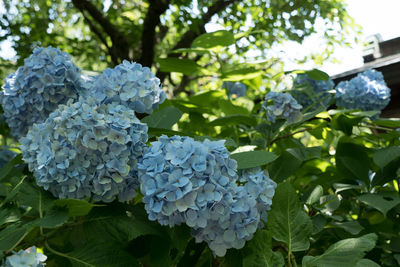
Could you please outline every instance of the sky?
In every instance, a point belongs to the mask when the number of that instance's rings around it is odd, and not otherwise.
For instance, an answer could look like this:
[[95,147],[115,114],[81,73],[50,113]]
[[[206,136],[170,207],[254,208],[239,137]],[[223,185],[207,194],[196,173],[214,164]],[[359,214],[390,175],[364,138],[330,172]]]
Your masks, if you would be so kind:
[[[400,37],[400,17],[399,13],[400,7],[400,0],[347,0],[348,8],[348,12],[354,19],[356,23],[362,26],[363,30],[363,34],[360,39],[361,40],[370,35],[379,33],[385,41],[393,38]],[[306,39],[301,45],[294,42],[287,42],[280,46],[275,48],[274,52],[279,54],[284,60],[286,70],[297,69],[310,69],[316,66],[311,62],[304,65],[298,65],[295,61],[296,58],[300,59],[315,50],[320,39],[317,34]],[[335,64],[327,62],[318,68],[326,72],[330,75],[334,75],[340,73],[359,67],[363,66],[362,55],[362,46],[359,44],[352,44],[352,46],[347,48],[337,45],[333,56],[341,62]],[[0,57],[11,59],[15,56],[15,52],[11,50],[11,42],[0,42]],[[207,31],[218,30],[217,25],[210,24],[206,26]]]
[[[400,7],[400,0],[347,0],[347,10],[350,16],[353,17],[354,21],[362,27],[362,35],[359,40],[363,40],[368,36],[375,34],[381,34],[383,40],[389,40],[400,36],[400,17],[399,13]],[[359,44],[352,44],[352,46],[347,48],[337,45],[333,56],[339,60],[340,64],[335,64],[327,62],[322,65],[323,66],[318,68],[332,75],[338,74],[359,67],[363,65],[362,53],[363,47]],[[294,69],[307,69],[315,67],[312,62],[301,66],[295,63],[292,59],[306,54],[316,49],[316,43],[318,43],[318,36],[312,36],[303,43],[301,45],[293,42],[288,42],[282,45],[281,50],[283,51],[282,56],[284,57],[285,67],[287,70]]]

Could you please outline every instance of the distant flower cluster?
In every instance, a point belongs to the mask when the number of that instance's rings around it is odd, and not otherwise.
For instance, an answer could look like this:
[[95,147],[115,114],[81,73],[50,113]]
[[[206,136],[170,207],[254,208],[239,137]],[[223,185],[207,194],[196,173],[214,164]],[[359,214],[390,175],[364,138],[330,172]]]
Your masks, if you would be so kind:
[[108,68],[101,74],[95,78],[90,92],[91,96],[103,103],[117,102],[130,108],[139,113],[146,113],[151,114],[153,110],[157,109],[159,104],[163,102],[166,97],[165,93],[160,86],[160,80],[153,74],[149,68],[140,66],[142,65],[124,60],[123,63],[112,69]]
[[334,84],[332,80],[327,81],[315,80],[311,79],[307,74],[299,74],[295,79],[293,83],[293,88],[290,93],[297,101],[305,109],[309,108],[309,111],[314,111],[321,107],[321,106],[326,108],[329,104],[332,97],[328,91],[334,89]]
[[267,119],[272,122],[274,122],[278,119],[286,119],[289,123],[293,123],[299,121],[302,115],[301,111],[302,107],[291,95],[287,93],[277,92],[271,91],[265,96],[265,100],[262,104],[262,107],[266,112]]
[[67,53],[63,53],[59,49],[51,47],[45,48],[36,48],[31,56],[25,60],[24,66],[18,68],[17,72],[11,74],[5,79],[5,83],[3,89],[0,93],[0,102],[3,108],[4,115],[14,137],[18,139],[26,134],[31,125],[45,121],[49,114],[56,109],[59,104],[65,103],[70,99],[77,99],[82,90],[82,83],[80,69],[76,67]]
[[189,137],[174,136],[169,138],[163,135],[147,149],[138,165],[140,186],[143,196],[143,201],[150,220],[155,220],[164,225],[174,226],[185,222],[192,230],[197,242],[206,241],[217,256],[224,256],[228,248],[240,248],[244,246],[246,240],[250,240],[260,224],[261,214],[268,209],[274,192],[275,184],[261,172],[257,173],[246,172],[240,181],[246,181],[245,186],[238,186],[237,166],[235,161],[230,158],[223,141],[212,141],[206,140],[202,142],[196,141]]
[[37,252],[37,250],[35,246],[34,246],[24,250],[20,250],[19,252],[15,253],[12,255],[7,257],[2,267],[43,267],[47,264],[43,263],[45,262],[47,258],[44,254]]
[[25,137],[21,138],[21,150],[23,154],[23,158],[29,165],[30,170],[34,172],[38,184],[51,192],[59,198],[74,198],[81,199],[91,195],[95,201],[111,202],[117,195],[120,201],[129,201],[135,196],[138,185],[136,172],[137,158],[141,156],[147,140],[147,125],[140,122],[135,116],[134,111],[116,103],[98,105],[93,102],[81,99],[76,102],[70,101],[65,105],[60,105],[58,109],[52,113],[44,123],[35,124]]
[[224,87],[227,91],[230,98],[235,98],[242,97],[246,95],[246,86],[242,83],[238,82],[234,82],[226,81],[224,82],[223,83],[223,89]]
[[339,83],[336,88],[336,104],[340,107],[348,109],[360,109],[364,111],[370,111],[375,110],[380,111],[386,107],[390,100],[390,91],[385,82],[381,73],[375,70],[367,70],[367,71],[360,73],[355,77],[349,81],[344,81]]

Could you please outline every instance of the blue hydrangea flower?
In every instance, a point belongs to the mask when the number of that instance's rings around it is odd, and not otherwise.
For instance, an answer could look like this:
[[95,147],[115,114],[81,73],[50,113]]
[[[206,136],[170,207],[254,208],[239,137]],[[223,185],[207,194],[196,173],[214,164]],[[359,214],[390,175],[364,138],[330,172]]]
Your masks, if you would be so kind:
[[328,91],[332,90],[334,87],[334,83],[330,78],[328,81],[314,80],[310,78],[307,74],[299,74],[295,79],[293,83],[293,88],[290,93],[297,101],[301,105],[306,109],[307,107],[310,111],[314,111],[321,107],[321,106],[327,108],[329,104],[332,97]]
[[185,222],[192,227],[196,226],[205,227],[207,220],[209,206],[225,198],[232,199],[232,190],[230,185],[234,184],[236,179],[236,161],[229,158],[229,153],[224,146],[224,141],[212,141],[206,140],[202,142],[196,141],[189,137],[182,137],[176,136],[169,138],[163,134],[156,142],[152,142],[150,147],[146,149],[143,157],[138,164],[140,188],[143,195],[143,201],[150,220],[157,220],[160,224],[173,226]]
[[229,158],[229,153],[224,146],[224,141],[195,141],[189,137],[168,137],[163,135],[146,150],[143,157],[138,164],[140,188],[144,196],[143,201],[150,220],[155,220],[164,225],[172,226],[183,223],[192,228],[192,233],[197,242],[205,241],[216,255],[224,256],[228,248],[242,248],[247,240],[251,239],[255,231],[262,225],[261,220],[266,220],[266,212],[269,208],[276,184],[272,181],[259,169],[243,172],[239,180],[236,170],[237,162]]
[[70,56],[56,48],[50,47],[45,48],[36,48],[31,56],[25,60],[25,64],[7,77],[0,93],[0,102],[3,108],[5,118],[11,130],[12,135],[18,139],[23,136],[28,132],[28,128],[34,123],[39,123],[45,121],[49,114],[56,109],[58,105],[66,103],[69,99],[73,99],[77,100],[79,94],[83,89],[80,71],[73,63]]
[[[210,216],[206,227],[202,228],[199,227],[193,228],[192,232],[197,242],[207,242],[211,250],[218,256],[224,256],[227,249],[231,248],[242,249],[246,241],[252,238],[257,229],[263,226],[263,222],[267,221],[267,212],[270,208],[276,185],[265,173],[258,168],[246,170],[241,171],[239,181],[244,185],[238,186],[234,186],[234,190],[233,201],[225,202],[221,202],[216,204],[217,209],[210,209]],[[224,203],[224,209],[219,208]]]
[[115,103],[96,105],[93,100],[80,98],[77,102],[70,101],[65,105],[60,105],[58,109],[54,111],[44,123],[34,124],[26,137],[21,138],[21,149],[24,161],[28,163],[30,170],[34,172],[38,185],[51,192],[57,197],[81,199],[90,196],[96,201],[111,202],[118,196],[119,201],[129,201],[135,196],[138,188],[137,173],[137,158],[142,156],[147,138],[147,125],[140,122],[135,116],[134,111],[124,106]]
[[246,87],[243,83],[237,82],[224,81],[222,87],[226,89],[230,98],[235,98],[242,97],[246,95]]
[[265,100],[262,104],[262,109],[266,111],[267,119],[273,122],[277,119],[286,119],[289,123],[293,123],[299,121],[302,115],[301,111],[302,107],[290,94],[286,93],[279,92],[275,92],[271,91],[266,95]]
[[367,71],[360,73],[355,77],[349,81],[344,81],[339,83],[336,88],[336,104],[340,107],[348,109],[360,109],[364,111],[370,111],[375,110],[380,111],[388,105],[390,101],[390,91],[385,82],[381,73],[375,70],[367,70]]
[[35,246],[34,246],[24,250],[20,250],[20,251],[16,253],[15,251],[13,255],[7,257],[3,266],[6,267],[42,267],[46,265],[44,262],[45,262],[47,258],[44,254],[37,252],[37,250]]
[[130,108],[139,113],[146,113],[151,114],[153,110],[157,109],[159,104],[160,104],[165,100],[166,96],[165,92],[160,88],[160,80],[153,74],[149,68],[140,66],[142,65],[124,60],[123,63],[112,69],[108,68],[101,74],[95,78],[90,93],[92,96],[102,103],[106,103],[117,102]]

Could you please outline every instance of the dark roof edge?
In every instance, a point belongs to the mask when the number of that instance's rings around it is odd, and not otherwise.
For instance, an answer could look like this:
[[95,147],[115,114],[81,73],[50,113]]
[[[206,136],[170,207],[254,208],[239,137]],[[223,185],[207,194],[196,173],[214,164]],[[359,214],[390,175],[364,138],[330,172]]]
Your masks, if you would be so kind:
[[353,75],[355,75],[368,69],[374,68],[378,68],[393,64],[400,62],[400,54],[395,54],[397,55],[393,55],[375,60],[376,61],[366,63],[361,67],[354,69],[338,74],[331,76],[331,79],[335,80],[341,78]]

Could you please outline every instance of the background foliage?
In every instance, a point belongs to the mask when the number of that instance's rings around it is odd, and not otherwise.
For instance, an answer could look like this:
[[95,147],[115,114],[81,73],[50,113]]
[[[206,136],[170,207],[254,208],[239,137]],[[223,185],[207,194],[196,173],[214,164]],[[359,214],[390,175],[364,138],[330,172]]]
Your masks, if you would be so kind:
[[[199,139],[224,139],[240,169],[262,166],[278,184],[266,227],[258,231],[242,250],[231,249],[224,258],[215,258],[205,243],[195,243],[186,226],[168,228],[149,221],[139,197],[130,203],[92,203],[85,200],[57,199],[36,185],[19,153],[18,144],[12,139],[5,123],[0,127],[3,166],[0,171],[0,249],[4,258],[14,250],[24,249],[34,245],[43,249],[48,266],[325,266],[400,266],[400,202],[398,169],[400,165],[399,131],[400,121],[395,119],[368,119],[377,113],[336,109],[333,104],[327,111],[323,108],[304,113],[301,122],[290,124],[281,119],[271,124],[261,110],[261,100],[270,89],[288,89],[291,74],[283,72],[278,59],[268,56],[268,47],[287,39],[300,42],[314,31],[315,20],[322,17],[327,23],[327,51],[334,42],[343,43],[352,23],[345,10],[343,1],[262,1],[169,1],[165,0],[137,1],[112,1],[108,8],[102,1],[58,1],[40,0],[36,1],[5,1],[6,12],[1,16],[1,40],[11,40],[18,56],[16,62],[1,60],[1,77],[19,67],[35,46],[52,45],[72,54],[77,65],[87,70],[98,71],[117,65],[124,59],[134,60],[152,68],[163,82],[170,97],[151,115],[141,119],[149,125],[150,142],[161,134],[189,136]],[[240,81],[247,86],[246,97],[233,97],[222,86],[223,81]],[[226,31],[205,33],[205,26],[213,18],[225,27]],[[313,70],[306,73],[315,80],[327,80],[327,74]],[[261,51],[249,61],[252,50]]]

